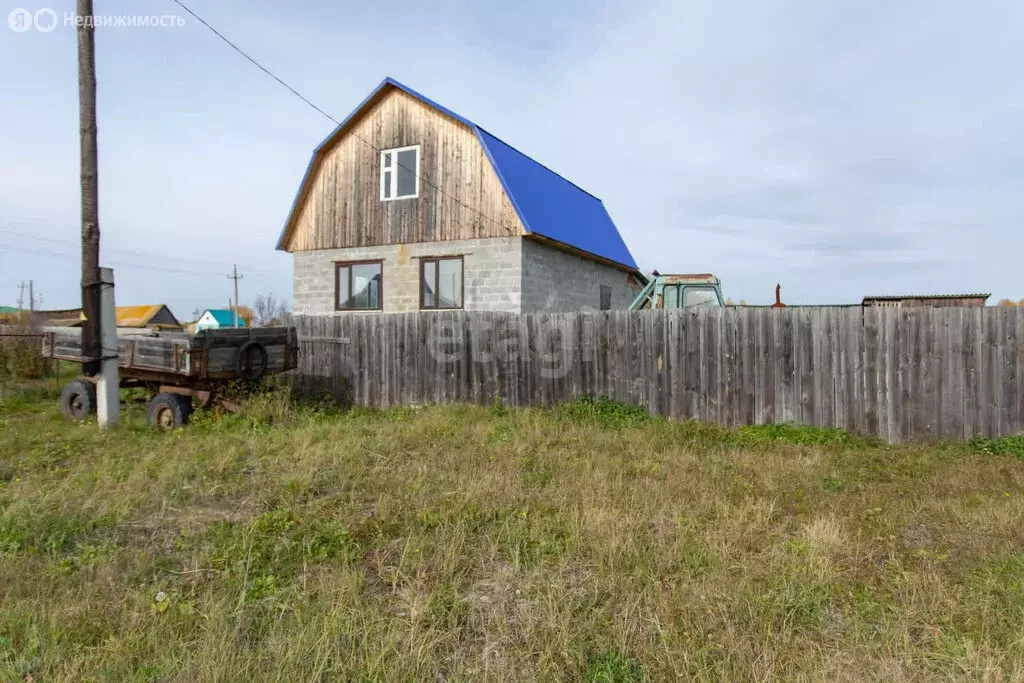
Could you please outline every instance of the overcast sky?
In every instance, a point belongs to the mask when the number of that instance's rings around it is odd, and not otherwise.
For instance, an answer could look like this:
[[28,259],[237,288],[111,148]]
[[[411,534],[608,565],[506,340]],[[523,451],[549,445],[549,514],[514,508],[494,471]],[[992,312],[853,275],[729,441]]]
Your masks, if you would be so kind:
[[[788,303],[853,303],[872,293],[986,291],[998,297],[1024,298],[1020,261],[1024,248],[1024,3],[1011,0],[670,0],[588,1],[278,2],[186,0],[205,19],[337,119],[346,115],[388,74],[460,113],[602,198],[642,269],[666,272],[712,271],[722,277],[727,297],[767,304],[778,281]],[[243,303],[266,291],[291,299],[291,257],[273,248],[312,150],[334,126],[234,52],[171,1],[95,0],[97,15],[181,15],[182,27],[110,27],[97,30],[102,261],[116,268],[119,304],[167,303],[183,318],[200,308],[225,306],[231,293],[230,266],[239,264]],[[1,8],[56,9],[59,22],[53,32],[0,30],[0,304],[16,304],[19,282],[33,278],[47,308],[78,305],[79,165],[75,30],[62,22],[75,3],[18,0]]]

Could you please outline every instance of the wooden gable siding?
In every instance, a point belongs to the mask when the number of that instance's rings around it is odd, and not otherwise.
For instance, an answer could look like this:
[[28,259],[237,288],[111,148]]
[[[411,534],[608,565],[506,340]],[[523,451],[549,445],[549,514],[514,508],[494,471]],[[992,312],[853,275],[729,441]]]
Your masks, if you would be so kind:
[[[287,250],[294,251],[523,235],[521,223],[473,131],[398,89],[392,89],[367,111],[326,152],[295,215]],[[385,202],[380,197],[380,149],[403,147],[420,144],[419,197]]]

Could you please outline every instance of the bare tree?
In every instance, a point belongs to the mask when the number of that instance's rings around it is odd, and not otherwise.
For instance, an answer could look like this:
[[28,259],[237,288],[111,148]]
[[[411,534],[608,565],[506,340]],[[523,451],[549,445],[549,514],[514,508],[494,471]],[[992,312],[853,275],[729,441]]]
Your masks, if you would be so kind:
[[255,300],[252,307],[255,319],[255,325],[261,327],[275,327],[286,325],[290,318],[290,314],[287,308],[287,302],[276,299],[272,292],[267,295],[258,295]]

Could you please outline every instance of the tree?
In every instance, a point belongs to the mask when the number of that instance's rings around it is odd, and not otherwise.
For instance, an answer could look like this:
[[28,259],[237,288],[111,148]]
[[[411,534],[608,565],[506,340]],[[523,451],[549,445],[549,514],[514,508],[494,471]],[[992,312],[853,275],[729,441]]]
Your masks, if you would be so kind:
[[243,323],[246,327],[251,327],[255,318],[253,310],[247,306],[242,305],[237,307],[237,313],[240,325]]
[[1010,307],[1017,306],[1024,307],[1024,299],[1022,299],[1017,302],[1007,298],[1008,299],[1003,299],[998,302],[998,306]]
[[275,327],[285,325],[290,321],[290,315],[285,301],[276,299],[274,295],[271,293],[267,295],[258,295],[255,300],[253,306],[253,310],[255,317],[255,325],[262,327]]

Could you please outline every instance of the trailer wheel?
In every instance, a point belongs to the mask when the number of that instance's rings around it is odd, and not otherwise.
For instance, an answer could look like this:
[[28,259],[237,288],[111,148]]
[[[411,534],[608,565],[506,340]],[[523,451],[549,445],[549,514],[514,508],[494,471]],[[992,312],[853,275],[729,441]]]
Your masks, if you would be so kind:
[[161,392],[151,399],[147,407],[147,419],[150,424],[164,430],[168,430],[185,426],[190,418],[192,403],[191,397],[184,395],[168,392]]
[[237,352],[236,361],[236,373],[238,378],[254,382],[260,380],[266,372],[268,364],[268,355],[265,346],[258,342],[250,340],[242,345]]
[[76,379],[69,382],[62,390],[59,403],[62,414],[70,420],[79,421],[83,420],[96,411],[96,389],[93,383],[85,379]]

